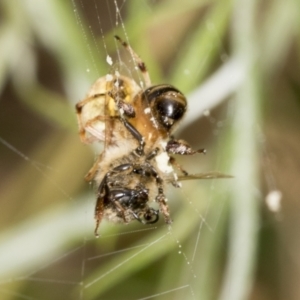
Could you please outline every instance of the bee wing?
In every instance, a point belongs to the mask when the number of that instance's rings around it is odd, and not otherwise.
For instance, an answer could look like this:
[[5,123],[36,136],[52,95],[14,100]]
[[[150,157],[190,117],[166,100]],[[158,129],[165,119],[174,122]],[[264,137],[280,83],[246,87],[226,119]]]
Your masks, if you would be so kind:
[[215,171],[213,171],[211,172],[201,173],[185,175],[178,176],[178,181],[190,180],[201,179],[217,179],[228,178],[232,178],[235,176],[230,175]]

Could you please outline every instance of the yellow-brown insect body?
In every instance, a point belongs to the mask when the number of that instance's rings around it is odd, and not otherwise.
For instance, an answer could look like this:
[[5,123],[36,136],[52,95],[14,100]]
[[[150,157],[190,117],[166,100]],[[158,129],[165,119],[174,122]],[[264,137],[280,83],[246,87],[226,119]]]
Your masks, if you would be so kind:
[[[98,79],[92,86],[86,96],[86,98],[79,102],[76,106],[79,129],[81,140],[85,143],[91,143],[95,141],[104,141],[108,138],[107,131],[108,127],[105,123],[111,121],[111,118],[118,117],[120,113],[116,103],[116,97],[122,98],[125,103],[132,104],[134,97],[141,89],[133,79],[120,75],[113,75],[109,74]],[[114,131],[112,127],[111,132],[118,132],[117,127]]]

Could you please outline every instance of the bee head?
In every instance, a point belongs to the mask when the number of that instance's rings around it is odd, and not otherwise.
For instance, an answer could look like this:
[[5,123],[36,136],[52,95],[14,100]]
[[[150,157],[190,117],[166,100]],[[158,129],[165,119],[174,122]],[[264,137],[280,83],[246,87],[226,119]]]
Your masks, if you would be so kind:
[[175,126],[182,118],[186,111],[187,103],[185,96],[178,90],[170,85],[163,84],[150,87],[143,92],[142,97],[145,106],[150,108],[153,116],[158,126],[169,132],[173,131]]

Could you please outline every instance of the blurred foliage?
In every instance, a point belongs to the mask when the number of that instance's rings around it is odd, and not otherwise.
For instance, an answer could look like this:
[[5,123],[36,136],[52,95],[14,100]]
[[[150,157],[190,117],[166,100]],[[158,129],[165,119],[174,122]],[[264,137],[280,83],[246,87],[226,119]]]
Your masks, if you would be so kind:
[[[300,5],[298,0],[235,1],[223,0],[188,0],[184,2],[177,0],[136,0],[118,1],[117,10],[113,0],[70,1],[51,0],[45,1],[22,0],[17,3],[10,0],[2,0],[0,4],[0,85],[1,99],[0,119],[1,171],[0,194],[1,216],[0,254],[1,278],[0,293],[2,299],[136,299],[149,296],[154,299],[259,299],[299,299],[299,210],[300,178],[299,101]],[[108,73],[110,68],[106,61],[107,55],[117,58],[121,49],[112,37],[117,34],[125,38],[147,64],[153,83],[170,82],[187,94],[200,85],[231,58],[235,58],[246,76],[229,100],[210,112],[209,116],[203,118],[199,110],[199,122],[190,125],[182,135],[190,136],[191,145],[207,147],[209,151],[206,157],[182,159],[183,164],[195,172],[217,169],[235,175],[231,181],[192,182],[184,184],[182,191],[172,194],[171,209],[174,222],[170,231],[162,222],[142,232],[140,223],[121,226],[105,223],[101,225],[101,237],[96,240],[93,236],[94,189],[82,180],[98,151],[81,144],[77,132],[74,104],[82,99],[95,79]],[[282,194],[281,210],[274,213],[269,210],[265,201],[267,194],[278,189]],[[220,87],[214,85],[212,92]]]

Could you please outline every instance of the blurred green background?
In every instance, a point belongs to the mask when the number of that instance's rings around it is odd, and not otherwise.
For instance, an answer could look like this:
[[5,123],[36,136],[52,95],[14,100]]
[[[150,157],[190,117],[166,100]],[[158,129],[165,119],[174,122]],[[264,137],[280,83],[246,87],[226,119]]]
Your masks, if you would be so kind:
[[[44,1],[24,0],[20,1],[2,0],[0,4],[0,160],[0,213],[0,299],[204,299],[239,300],[300,299],[300,241],[299,237],[300,185],[300,2],[296,0],[235,0],[188,0],[183,3],[179,0],[75,1],[48,0]],[[83,181],[83,177],[91,166],[99,150],[81,143],[78,136],[74,105],[84,97],[93,81],[111,71],[105,60],[108,54],[116,61],[119,47],[113,38],[116,33],[128,41],[146,63],[154,83],[170,82],[188,95],[194,91],[190,112],[198,117],[188,117],[179,135],[195,147],[206,147],[208,155],[178,159],[192,173],[217,170],[234,175],[234,179],[190,182],[184,184],[182,190],[171,190],[169,196],[173,222],[171,231],[161,222],[155,226],[101,224],[99,240],[93,237],[94,187]],[[279,209],[270,207],[268,200],[276,198],[281,200]],[[205,93],[203,87],[210,96],[197,98]],[[225,70],[218,82],[219,70]],[[219,104],[210,101],[214,96]]]

